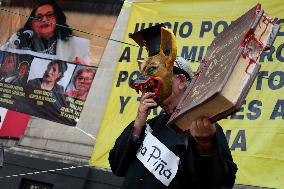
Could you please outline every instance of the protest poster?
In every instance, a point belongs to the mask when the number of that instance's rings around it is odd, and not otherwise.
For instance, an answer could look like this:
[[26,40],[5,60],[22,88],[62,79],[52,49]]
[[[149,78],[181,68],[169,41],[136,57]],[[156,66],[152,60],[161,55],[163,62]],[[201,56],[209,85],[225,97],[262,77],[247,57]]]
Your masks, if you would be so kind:
[[37,53],[29,54],[21,54],[22,50],[15,50],[14,53],[8,52],[0,51],[1,60],[0,75],[0,97],[1,107],[31,115],[64,124],[68,125],[75,126],[77,121],[78,121],[94,77],[96,72],[96,67],[70,63],[65,61],[53,59],[46,59],[41,56],[34,56],[36,55],[41,55]]

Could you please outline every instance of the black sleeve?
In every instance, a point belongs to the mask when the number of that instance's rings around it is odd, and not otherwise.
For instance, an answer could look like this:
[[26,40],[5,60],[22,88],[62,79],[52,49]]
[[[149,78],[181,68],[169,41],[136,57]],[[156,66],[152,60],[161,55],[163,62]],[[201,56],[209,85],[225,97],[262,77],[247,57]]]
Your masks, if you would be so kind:
[[219,125],[216,124],[215,146],[214,150],[212,154],[208,156],[198,156],[195,151],[195,140],[191,135],[189,138],[189,142],[186,154],[187,162],[187,167],[189,171],[190,175],[192,175],[192,182],[196,188],[204,188],[208,189],[219,188],[233,188],[236,176],[237,169],[237,165],[233,161],[228,145],[226,138],[222,129]]
[[114,174],[118,176],[125,176],[127,170],[130,164],[136,157],[136,153],[140,146],[142,142],[142,139],[144,135],[144,130],[142,131],[138,140],[134,141],[132,135],[133,130],[134,122],[131,122],[117,139],[113,148],[110,152],[109,155],[109,161],[111,169]]
[[[135,142],[133,138],[132,132],[133,134],[134,121],[128,125],[117,139],[113,148],[110,152],[109,155],[109,161],[111,169],[114,174],[118,176],[125,176],[129,166],[134,159],[136,158],[136,154],[144,139],[146,126],[143,128],[139,137]],[[148,120],[147,123],[150,127],[156,123],[156,122],[162,118],[162,117],[163,116],[160,115]]]

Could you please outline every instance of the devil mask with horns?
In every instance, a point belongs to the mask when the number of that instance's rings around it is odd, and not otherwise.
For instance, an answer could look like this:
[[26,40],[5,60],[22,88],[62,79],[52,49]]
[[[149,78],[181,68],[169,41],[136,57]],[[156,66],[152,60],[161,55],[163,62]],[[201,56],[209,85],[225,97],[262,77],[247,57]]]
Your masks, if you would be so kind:
[[131,87],[135,89],[137,92],[142,91],[142,93],[149,92],[154,92],[156,97],[154,99],[158,104],[164,100],[171,95],[172,91],[172,86],[173,66],[176,56],[177,50],[176,45],[176,41],[173,32],[165,28],[163,24],[162,24],[144,29],[135,33],[128,35],[140,46],[145,46],[148,52],[148,56],[142,61],[138,61],[140,74],[137,79],[132,82]]

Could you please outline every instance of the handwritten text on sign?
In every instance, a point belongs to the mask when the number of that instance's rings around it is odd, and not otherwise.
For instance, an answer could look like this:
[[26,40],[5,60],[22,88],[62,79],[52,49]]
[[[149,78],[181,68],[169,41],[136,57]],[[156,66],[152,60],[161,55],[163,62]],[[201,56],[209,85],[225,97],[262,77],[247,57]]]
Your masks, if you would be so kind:
[[159,180],[165,185],[168,186],[177,173],[179,161],[181,159],[177,156],[171,151],[162,143],[154,136],[149,131],[149,126],[147,126],[148,128],[146,129],[145,138],[142,145],[141,146],[137,153],[137,157],[150,172]]

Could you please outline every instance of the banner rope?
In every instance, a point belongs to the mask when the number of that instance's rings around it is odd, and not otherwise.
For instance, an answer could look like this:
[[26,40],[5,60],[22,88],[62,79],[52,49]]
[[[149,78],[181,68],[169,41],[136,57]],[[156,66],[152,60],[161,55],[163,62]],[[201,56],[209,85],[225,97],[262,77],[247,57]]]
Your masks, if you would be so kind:
[[[104,39],[110,41],[118,42],[124,44],[136,47],[140,47],[137,45],[133,44],[118,40],[107,37],[93,33],[85,31],[75,28],[65,26],[60,24],[57,24],[55,25],[63,28],[69,29],[82,33]],[[0,11],[4,11],[9,13],[12,14],[25,17],[29,19],[36,20],[40,20],[40,19],[33,17],[28,16],[24,14],[15,12],[1,7],[0,10]],[[48,24],[48,21],[44,21],[42,22],[47,22]]]
[[45,173],[47,173],[59,171],[70,170],[79,168],[88,167],[93,167],[90,165],[78,165],[80,166],[75,166],[60,168],[47,170],[39,171],[24,173],[10,175],[4,176],[0,176],[0,179],[11,178],[24,176],[33,175]]
[[75,128],[86,135],[91,138],[95,141],[96,141],[96,137],[95,137],[91,134],[77,127],[75,127]]

